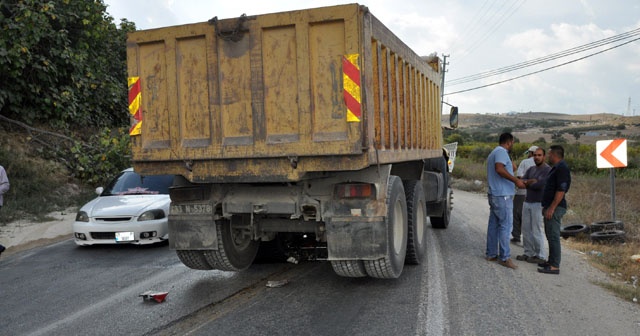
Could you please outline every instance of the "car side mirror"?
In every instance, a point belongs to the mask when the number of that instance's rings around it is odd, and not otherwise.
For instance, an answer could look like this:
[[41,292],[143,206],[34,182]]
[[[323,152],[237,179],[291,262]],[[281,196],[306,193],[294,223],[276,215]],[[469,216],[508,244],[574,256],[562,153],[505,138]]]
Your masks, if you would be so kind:
[[450,127],[454,129],[458,127],[458,107],[456,106],[452,106],[450,110]]
[[98,187],[95,189],[95,193],[99,195],[101,195],[104,190],[104,188],[102,187]]

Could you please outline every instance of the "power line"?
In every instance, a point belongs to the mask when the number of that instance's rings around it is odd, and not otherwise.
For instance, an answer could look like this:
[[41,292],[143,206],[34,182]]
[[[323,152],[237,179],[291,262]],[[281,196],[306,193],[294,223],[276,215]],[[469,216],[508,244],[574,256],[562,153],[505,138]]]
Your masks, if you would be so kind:
[[519,63],[505,67],[468,76],[461,77],[447,81],[447,85],[452,86],[493,76],[516,70],[568,56],[592,49],[614,42],[616,42],[637,36],[640,32],[640,28],[634,30],[606,38],[556,53],[528,61]]
[[[485,0],[483,4],[476,14],[472,19],[468,21],[466,27],[462,31],[461,36],[468,37],[473,34],[475,26],[476,22],[479,22],[486,14],[491,7],[492,7],[496,0],[493,0],[490,6],[485,10],[484,10],[489,0]],[[463,39],[459,39],[452,47],[453,51]]]
[[488,87],[504,83],[525,77],[539,73],[556,68],[579,61],[605,52],[625,45],[636,41],[640,39],[639,37],[634,39],[609,48],[578,58],[573,60],[550,67],[526,74],[508,79],[481,86],[463,90],[456,91],[444,94],[443,96],[446,96],[466,92]]
[[480,47],[485,40],[489,37],[517,11],[527,0],[521,0],[519,4],[517,2],[513,2],[509,8],[505,10],[495,23],[474,43],[460,56],[460,60],[465,58],[479,47]]

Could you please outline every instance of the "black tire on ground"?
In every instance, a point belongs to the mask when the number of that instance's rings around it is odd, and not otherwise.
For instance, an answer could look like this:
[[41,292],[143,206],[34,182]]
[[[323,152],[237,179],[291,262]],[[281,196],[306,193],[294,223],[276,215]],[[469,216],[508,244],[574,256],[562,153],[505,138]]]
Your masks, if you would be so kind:
[[449,225],[452,206],[452,189],[448,187],[447,191],[447,195],[443,205],[444,210],[441,217],[437,217],[431,216],[430,219],[433,228],[446,229]]
[[424,257],[426,248],[426,238],[427,214],[425,196],[421,182],[417,180],[410,180],[404,182],[405,195],[407,203],[408,228],[407,233],[407,248],[405,264],[417,265],[420,264]]
[[616,220],[618,221],[603,221],[593,222],[590,227],[591,232],[607,231],[612,230],[624,230],[624,225],[622,221]]
[[572,225],[563,226],[561,229],[560,234],[562,238],[574,237],[582,233],[586,233],[585,234],[589,232],[589,228],[587,225],[583,224],[570,224]]
[[407,243],[407,205],[403,185],[401,179],[397,176],[389,176],[389,178],[386,195],[386,200],[387,212],[386,216],[387,242],[387,255],[383,258],[376,260],[365,260],[364,265],[369,276],[377,278],[397,278],[401,275],[404,265]]
[[176,252],[178,257],[183,264],[188,267],[192,269],[201,270],[212,270],[213,268],[207,261],[204,255],[204,251],[198,250],[177,250]]
[[621,243],[625,243],[625,232],[620,230],[609,230],[605,231],[600,231],[591,233],[590,237],[593,242],[602,242]]
[[357,260],[332,260],[331,264],[335,273],[340,276],[347,277],[366,277],[367,275],[366,269],[365,269],[363,261]]
[[231,221],[227,220],[216,221],[216,225],[218,245],[218,250],[206,250],[204,254],[207,261],[213,268],[225,271],[239,271],[247,269],[253,263],[259,247],[259,241],[252,240],[249,234],[245,233],[240,229],[236,229],[232,228]]

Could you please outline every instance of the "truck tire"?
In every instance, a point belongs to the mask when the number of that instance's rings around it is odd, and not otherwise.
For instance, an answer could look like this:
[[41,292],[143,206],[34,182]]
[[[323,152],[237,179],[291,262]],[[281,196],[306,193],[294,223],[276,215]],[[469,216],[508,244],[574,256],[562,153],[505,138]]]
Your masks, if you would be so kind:
[[433,216],[430,217],[431,223],[433,228],[446,229],[449,225],[452,206],[452,193],[453,193],[451,188],[447,187],[447,193],[443,206],[443,212],[441,217],[437,217]]
[[570,224],[572,225],[562,226],[560,232],[561,237],[566,239],[570,237],[574,237],[580,234],[585,234],[589,232],[589,228],[587,225],[583,224]]
[[213,268],[207,261],[204,255],[204,251],[198,250],[177,250],[176,252],[178,257],[183,264],[188,267],[192,269],[199,270],[212,270]]
[[335,273],[340,276],[345,277],[366,277],[367,275],[366,269],[365,269],[363,261],[357,260],[332,260],[331,264]]
[[238,230],[232,228],[231,221],[227,220],[216,221],[216,225],[218,245],[218,250],[206,250],[204,254],[207,262],[215,269],[226,271],[239,271],[247,269],[253,263],[259,247],[260,241],[251,240],[250,235],[244,235]]
[[601,231],[590,233],[590,237],[593,242],[598,242],[619,243],[625,243],[625,232],[621,230],[604,230],[606,231]]
[[419,265],[424,258],[426,247],[426,225],[427,214],[425,196],[422,184],[417,180],[404,181],[404,186],[407,205],[408,226],[407,233],[407,248],[405,264]]
[[624,230],[624,225],[622,221],[617,220],[615,221],[603,221],[593,222],[590,226],[590,231],[592,232],[596,232],[614,230]]
[[407,238],[407,205],[403,186],[400,178],[392,175],[389,179],[386,196],[387,213],[385,219],[385,223],[387,231],[387,255],[377,260],[365,260],[364,265],[368,275],[375,278],[398,278],[401,274],[404,266],[404,262],[406,254]]

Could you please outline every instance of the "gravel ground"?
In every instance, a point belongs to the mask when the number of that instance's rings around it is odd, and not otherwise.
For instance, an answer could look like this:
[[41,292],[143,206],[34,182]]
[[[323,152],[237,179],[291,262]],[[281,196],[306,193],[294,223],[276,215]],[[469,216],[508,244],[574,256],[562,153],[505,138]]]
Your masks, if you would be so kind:
[[75,219],[77,209],[70,208],[63,211],[58,211],[50,213],[47,217],[54,218],[54,220],[43,222],[34,222],[23,220],[9,223],[4,226],[0,226],[0,243],[7,248],[3,255],[9,255],[21,251],[41,246],[68,239],[72,237],[72,225]]

